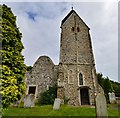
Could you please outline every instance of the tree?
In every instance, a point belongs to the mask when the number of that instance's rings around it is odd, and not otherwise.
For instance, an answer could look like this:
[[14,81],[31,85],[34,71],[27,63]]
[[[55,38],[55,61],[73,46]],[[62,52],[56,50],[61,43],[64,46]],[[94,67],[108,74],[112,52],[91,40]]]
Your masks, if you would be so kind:
[[[111,80],[109,80],[110,81],[105,83],[109,83],[108,84],[107,86],[108,86],[109,86],[110,89],[107,91],[110,91],[111,92],[112,91],[116,93],[119,93],[120,91],[120,83],[119,82],[115,82]],[[106,91],[108,90],[106,90],[104,89],[109,88],[107,87],[106,86],[106,84],[103,83],[106,81],[108,81],[108,80],[104,80],[106,79],[109,79],[108,77],[103,77],[103,74],[101,73],[97,73],[97,76],[98,82],[101,86],[103,88],[105,92]]]
[[31,66],[27,66],[27,71],[33,70],[31,69],[34,67]]
[[97,76],[98,82],[103,89],[104,89],[104,78],[102,73],[97,73]]
[[[2,8],[0,4],[0,51],[2,48]],[[1,56],[1,52],[0,55],[0,63],[1,65],[1,60],[2,60]]]
[[9,9],[6,5],[2,5],[2,48],[0,51],[2,54],[2,67],[1,65],[2,71],[2,80],[1,78],[2,86],[2,104],[3,108],[6,107],[8,107],[10,104],[11,103],[16,101],[19,100],[24,93],[25,91],[24,77],[26,69],[26,65],[24,63],[24,58],[22,55],[22,50],[24,49],[23,45],[21,41],[22,35],[19,30],[19,29],[16,24],[16,17],[12,12],[10,7]]
[[120,93],[120,83],[112,81],[111,82],[115,93]]
[[107,101],[109,102],[109,98],[108,94],[109,92],[113,92],[113,88],[111,83],[108,77],[106,79],[105,77],[104,84],[104,90]]
[[100,84],[104,91],[106,98],[107,102],[109,102],[108,92],[109,93],[110,92],[114,92],[113,85],[111,81],[110,81],[108,77],[103,77],[103,74],[101,73],[97,73],[98,84],[99,83]]
[[113,88],[111,83],[108,77],[106,79],[105,77],[104,84],[104,91],[106,94],[110,92],[113,92]]
[[108,77],[103,77],[103,74],[101,73],[97,73],[97,76],[98,82],[104,90],[105,93],[112,92],[114,91],[112,81],[111,83],[111,79],[110,81]]

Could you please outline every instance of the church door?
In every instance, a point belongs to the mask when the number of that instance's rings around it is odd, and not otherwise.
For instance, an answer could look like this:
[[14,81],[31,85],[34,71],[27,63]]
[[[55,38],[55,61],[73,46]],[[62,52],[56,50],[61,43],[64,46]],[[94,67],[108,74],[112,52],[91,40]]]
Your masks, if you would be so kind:
[[36,86],[30,86],[29,89],[28,94],[35,94],[36,88]]
[[81,101],[81,105],[90,105],[89,98],[88,88],[82,88],[81,90],[80,88]]

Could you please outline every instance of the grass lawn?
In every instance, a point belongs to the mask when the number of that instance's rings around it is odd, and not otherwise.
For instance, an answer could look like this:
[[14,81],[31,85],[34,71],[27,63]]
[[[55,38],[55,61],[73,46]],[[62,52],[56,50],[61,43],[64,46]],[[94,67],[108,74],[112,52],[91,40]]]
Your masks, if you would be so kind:
[[[95,116],[95,108],[85,107],[75,107],[66,105],[62,105],[60,109],[58,110],[54,110],[52,109],[52,105],[45,105],[43,106],[36,106],[33,108],[17,108],[13,107],[15,108],[10,107],[6,110],[3,111],[3,116]],[[109,116],[118,116],[118,110],[116,109],[114,109],[110,107],[109,106],[108,111]]]

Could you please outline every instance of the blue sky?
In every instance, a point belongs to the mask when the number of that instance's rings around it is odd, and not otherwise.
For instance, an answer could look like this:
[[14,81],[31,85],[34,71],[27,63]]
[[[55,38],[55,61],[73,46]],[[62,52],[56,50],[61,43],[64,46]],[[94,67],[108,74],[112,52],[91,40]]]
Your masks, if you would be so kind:
[[60,47],[59,49],[60,41],[60,25],[63,18],[68,14],[71,9],[72,3],[73,5],[75,10],[90,28],[91,29],[90,31],[95,60],[97,72],[101,72],[106,76],[113,80],[118,81],[118,12],[117,3],[113,3],[91,2],[79,2],[71,3],[65,2],[67,3],[60,2],[54,3],[56,2],[48,2],[44,3],[40,2],[26,2],[14,3],[10,2],[12,3],[5,3],[10,7],[11,7],[13,12],[17,17],[17,24],[21,31],[23,36],[22,39],[23,44],[25,48],[23,52],[23,54],[25,58],[25,63],[32,66],[38,58],[39,56],[46,55],[50,57],[56,65],[57,64],[59,63],[59,53]]

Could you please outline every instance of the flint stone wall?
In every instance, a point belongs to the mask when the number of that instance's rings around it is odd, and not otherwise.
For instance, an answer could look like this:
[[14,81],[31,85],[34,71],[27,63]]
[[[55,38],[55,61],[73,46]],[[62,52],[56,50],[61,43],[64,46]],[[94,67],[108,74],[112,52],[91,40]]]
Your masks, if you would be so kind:
[[[95,67],[93,53],[92,49],[91,40],[89,32],[90,29],[89,28],[77,14],[73,11],[71,14],[61,26],[61,36],[60,55],[60,63],[59,67],[58,84],[58,98],[61,98],[62,100],[62,95],[69,99],[68,104],[75,105],[81,105],[81,98],[80,91],[81,87],[86,87],[88,88],[90,104],[91,105],[95,104],[95,99],[94,101],[95,95],[95,94],[99,93],[99,86],[97,80],[95,71]],[[83,77],[83,85],[79,85],[79,74],[82,73]],[[60,91],[63,89],[65,91]],[[79,27],[79,31],[78,29]]]
[[57,82],[57,70],[58,66],[56,65],[54,65],[54,64],[50,58],[46,56],[41,56],[35,63],[31,71],[28,71],[26,74],[26,81],[27,89],[27,93],[28,95],[29,87],[29,86],[36,85],[36,90],[37,88],[35,98],[39,98],[40,97],[40,93],[45,91],[49,88],[47,87],[54,86]]

